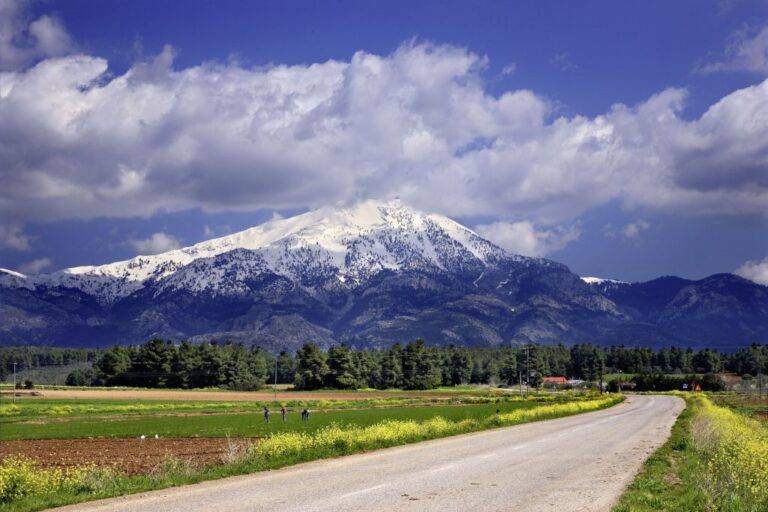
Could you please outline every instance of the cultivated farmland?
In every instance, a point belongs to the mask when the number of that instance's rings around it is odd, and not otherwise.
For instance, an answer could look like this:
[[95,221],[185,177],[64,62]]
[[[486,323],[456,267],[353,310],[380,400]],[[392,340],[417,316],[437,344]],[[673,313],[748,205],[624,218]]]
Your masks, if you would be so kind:
[[[494,427],[556,417],[609,406],[616,399],[600,399],[594,395],[537,395],[525,397],[483,389],[459,390],[455,392],[313,393],[280,392],[277,404],[270,401],[272,394],[196,392],[161,392],[115,391],[111,396],[105,391],[96,394],[72,391],[60,392],[79,398],[51,398],[58,393],[48,390],[43,397],[18,397],[13,404],[6,394],[0,403],[0,455],[4,460],[0,473],[0,507],[33,510],[44,506],[179,484],[285,465],[302,460],[331,456]],[[264,438],[283,446],[287,439],[298,439],[312,447],[269,458],[258,450]],[[34,482],[27,482],[25,491],[12,483],[24,481],[28,474],[52,474],[44,485],[56,492],[30,492]],[[358,441],[324,446],[318,441],[332,435]],[[91,472],[84,482],[64,484],[68,474]],[[281,421],[280,406],[288,407],[287,421]],[[271,408],[270,422],[264,419],[263,406]],[[300,412],[306,409],[311,413],[308,421],[302,421]]]

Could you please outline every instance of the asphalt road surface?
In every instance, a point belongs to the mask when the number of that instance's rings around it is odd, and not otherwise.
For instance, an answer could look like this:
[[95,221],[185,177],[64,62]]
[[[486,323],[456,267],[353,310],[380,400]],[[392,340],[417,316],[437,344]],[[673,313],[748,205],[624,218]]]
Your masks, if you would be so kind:
[[100,512],[131,511],[191,512],[200,511],[389,511],[608,511],[631,482],[645,459],[667,439],[675,419],[685,406],[681,398],[669,396],[629,396],[626,401],[610,409],[558,419],[448,438],[329,460],[313,462],[279,470],[67,507],[56,510]]

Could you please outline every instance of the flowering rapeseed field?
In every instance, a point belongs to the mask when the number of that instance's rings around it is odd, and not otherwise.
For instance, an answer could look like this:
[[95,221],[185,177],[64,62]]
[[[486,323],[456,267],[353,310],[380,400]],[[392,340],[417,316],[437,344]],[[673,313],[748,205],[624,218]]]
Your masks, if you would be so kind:
[[93,466],[83,466],[65,470],[60,468],[48,469],[39,468],[37,463],[29,459],[21,457],[7,457],[0,465],[0,503],[6,503],[14,501],[28,495],[52,494],[63,491],[82,492],[90,491],[102,484],[106,479],[112,476],[112,472],[107,469],[100,469]]
[[697,399],[696,414],[693,420],[691,430],[696,449],[701,451],[706,463],[706,484],[719,510],[768,510],[768,429],[759,422],[724,407],[715,406],[706,396]]
[[469,419],[453,422],[437,417],[421,422],[411,420],[405,421],[385,421],[366,427],[332,425],[311,433],[297,432],[277,433],[251,446],[250,451],[252,456],[264,459],[280,459],[305,460],[391,446],[490,428],[516,424],[594,410],[613,405],[624,398],[615,395],[605,398],[549,405],[528,409],[522,409],[503,414],[498,414],[483,420]]

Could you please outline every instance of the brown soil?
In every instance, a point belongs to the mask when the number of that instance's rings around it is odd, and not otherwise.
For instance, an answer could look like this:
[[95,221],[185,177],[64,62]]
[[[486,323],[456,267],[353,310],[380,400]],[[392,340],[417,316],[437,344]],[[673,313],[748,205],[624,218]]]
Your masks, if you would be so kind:
[[[45,398],[73,399],[124,400],[186,400],[209,401],[249,401],[262,402],[274,400],[275,394],[270,391],[247,392],[227,391],[191,391],[169,390],[43,390]],[[277,396],[278,401],[305,400],[348,400],[372,398],[380,398],[417,397],[421,396],[437,398],[455,397],[455,394],[417,393],[378,393],[374,392],[354,393],[278,391]]]
[[0,461],[11,455],[20,455],[36,460],[42,467],[70,467],[92,463],[100,467],[113,467],[120,472],[133,475],[140,474],[147,474],[159,471],[169,456],[176,458],[193,467],[200,467],[224,462],[228,457],[244,452],[246,446],[254,440],[239,438],[163,438],[159,439],[149,438],[144,440],[136,439],[88,439],[4,441],[0,442]]

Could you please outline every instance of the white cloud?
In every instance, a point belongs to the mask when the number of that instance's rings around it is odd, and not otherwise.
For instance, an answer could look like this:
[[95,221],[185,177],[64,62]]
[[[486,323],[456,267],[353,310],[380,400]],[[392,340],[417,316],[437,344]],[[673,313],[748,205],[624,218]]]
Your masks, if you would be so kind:
[[768,286],[768,257],[760,261],[747,261],[737,269],[734,273],[752,281],[756,283]]
[[537,229],[530,221],[522,221],[514,222],[500,221],[489,224],[477,225],[474,230],[480,235],[512,253],[536,257],[548,255],[563,248],[569,243],[577,239],[580,234],[578,229],[573,226],[548,229]]
[[681,89],[667,89],[636,106],[616,105],[603,115],[552,118],[551,103],[529,90],[510,90],[496,97],[487,92],[481,73],[488,60],[459,47],[408,43],[385,57],[360,51],[347,60],[302,65],[244,68],[235,63],[211,63],[174,70],[172,48],[115,76],[104,59],[87,55],[49,58],[24,71],[0,73],[0,217],[6,231],[29,222],[76,218],[144,216],[157,212],[202,208],[207,211],[305,208],[371,197],[395,197],[428,210],[455,216],[488,215],[527,219],[537,226],[569,224],[587,210],[616,200],[625,207],[697,215],[765,214],[768,195],[768,122],[768,81],[728,94],[697,119],[687,120],[679,116],[687,93]]
[[517,67],[516,63],[509,63],[502,68],[501,74],[504,75],[511,75],[515,73],[517,69]]
[[0,223],[0,245],[18,251],[27,251],[31,249],[30,243],[32,239],[31,237],[23,233],[21,226],[14,224],[4,225]]
[[180,241],[175,237],[163,232],[158,232],[151,235],[149,238],[140,240],[131,240],[130,243],[140,255],[152,255],[180,248]]
[[745,71],[768,75],[768,25],[759,31],[749,28],[741,29],[732,35],[721,60],[700,66],[697,71],[704,73],[709,73],[729,71]]
[[643,231],[647,231],[651,226],[650,223],[642,219],[639,219],[634,222],[628,224],[623,228],[622,233],[626,238],[634,239],[638,237]]
[[62,24],[54,17],[45,15],[30,21],[28,14],[29,1],[19,0],[0,0],[0,71],[23,68],[38,58],[64,55],[70,51],[72,47],[71,39]]
[[38,274],[52,266],[52,259],[45,257],[32,260],[23,264],[18,267],[18,271],[23,274],[29,275],[33,275]]

